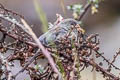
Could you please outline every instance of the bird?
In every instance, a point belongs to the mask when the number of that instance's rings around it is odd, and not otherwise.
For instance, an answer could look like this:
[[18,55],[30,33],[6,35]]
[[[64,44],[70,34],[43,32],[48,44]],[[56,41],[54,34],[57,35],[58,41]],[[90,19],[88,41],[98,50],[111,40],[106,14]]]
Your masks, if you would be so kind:
[[[71,18],[66,18],[68,19],[62,19],[59,23],[52,26],[53,27],[49,29],[49,30],[39,37],[39,39],[42,44],[46,46],[48,46],[52,43],[53,43],[58,40],[65,37],[65,35],[67,35],[70,31],[72,27],[77,25],[80,23],[76,20]],[[73,34],[76,35],[77,35],[77,31],[75,30],[71,32],[75,33]]]

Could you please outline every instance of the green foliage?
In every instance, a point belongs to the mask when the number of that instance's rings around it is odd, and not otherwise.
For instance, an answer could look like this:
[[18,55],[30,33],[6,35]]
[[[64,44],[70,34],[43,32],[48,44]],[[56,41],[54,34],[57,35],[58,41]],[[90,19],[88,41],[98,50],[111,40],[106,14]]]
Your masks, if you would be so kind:
[[92,4],[91,9],[91,13],[94,14],[98,12],[98,9],[96,9],[100,6],[97,4],[101,1],[99,0],[88,0],[88,3]]
[[75,4],[73,5],[67,6],[68,9],[74,11],[72,12],[80,13],[82,11],[83,5],[79,4]]
[[92,3],[98,4],[100,0],[88,0],[88,3],[94,2]]
[[63,65],[62,65],[60,60],[57,61],[57,65],[59,68],[60,72],[61,72],[64,79],[65,79],[65,73]]
[[75,4],[73,5],[67,6],[68,11],[69,10],[72,10],[73,11],[73,15],[75,19],[76,18],[80,15],[80,13],[84,12],[83,7],[83,5],[79,4]]
[[77,54],[77,50],[75,46],[75,42],[76,41],[72,40],[72,50],[74,57],[73,55],[74,61],[74,65],[72,66],[74,70],[72,71],[76,71],[78,79],[79,80],[81,79],[80,70],[80,66],[79,55]]
[[[62,64],[61,60],[57,52],[54,54],[51,55],[54,56],[55,60],[59,70],[62,75],[63,80],[67,80],[65,74],[64,68]],[[55,45],[54,46],[55,48]],[[55,50],[56,52],[56,49]]]
[[98,12],[99,3],[102,1],[105,1],[103,0],[88,0],[88,3],[92,5],[91,8],[91,13],[94,14]]
[[[84,12],[84,10],[83,5],[79,4],[72,4],[74,5],[67,6],[68,11],[69,10],[72,10],[73,12],[73,16],[76,20],[77,18],[80,14]],[[101,1],[105,1],[103,0],[87,0],[87,3],[91,4],[91,13],[94,14],[98,12],[98,9],[99,5],[98,5]]]
[[42,66],[37,64],[37,66],[36,64],[34,68],[37,70],[39,70],[40,73],[44,73],[44,68]]
[[48,22],[46,16],[39,3],[38,0],[33,0],[35,9],[37,13],[42,24],[42,31],[45,32],[48,30]]

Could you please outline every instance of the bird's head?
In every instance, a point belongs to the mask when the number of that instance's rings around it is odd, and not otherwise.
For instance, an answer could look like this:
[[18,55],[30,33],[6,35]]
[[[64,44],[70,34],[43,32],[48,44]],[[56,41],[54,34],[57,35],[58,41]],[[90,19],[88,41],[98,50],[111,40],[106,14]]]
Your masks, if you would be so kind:
[[79,23],[80,22],[74,19],[68,18],[70,19],[65,19],[61,21],[58,25],[62,27],[67,30],[69,30],[73,27],[76,27],[80,29],[79,30],[83,33],[86,31],[79,26],[80,27],[78,27]]
[[65,19],[58,24],[62,25],[65,25],[67,27],[75,26],[80,23],[77,22],[79,21],[77,21],[73,19]]

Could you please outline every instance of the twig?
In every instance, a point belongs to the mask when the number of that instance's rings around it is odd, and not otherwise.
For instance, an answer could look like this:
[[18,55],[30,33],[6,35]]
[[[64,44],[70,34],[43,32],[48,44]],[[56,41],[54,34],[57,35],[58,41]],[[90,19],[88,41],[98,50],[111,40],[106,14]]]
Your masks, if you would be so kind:
[[109,65],[113,66],[114,68],[120,71],[120,68],[116,67],[113,63],[110,63],[108,59],[105,58],[102,54],[95,50],[94,50],[97,54],[101,56],[108,64]]
[[6,60],[2,54],[1,52],[0,54],[0,58],[2,62],[1,66],[3,64],[4,64],[6,71],[5,72],[7,76],[6,75],[7,79],[8,80],[12,80],[12,75],[9,62]]
[[[4,28],[0,28],[0,31],[7,35],[8,36],[16,40],[18,40],[27,44],[33,47],[37,47],[39,46],[35,43],[30,41],[25,41],[21,39],[17,36],[11,34],[7,32]],[[0,25],[1,27],[5,27],[1,25]]]
[[84,12],[78,17],[78,21],[82,21],[81,20],[90,7],[92,5],[89,3],[87,3],[84,8]]
[[115,56],[114,54],[113,61],[112,59],[111,64],[115,62],[117,58],[120,53],[120,48],[118,52],[117,51]]
[[103,73],[112,78],[112,80],[119,80],[120,78],[115,76],[115,75],[111,73],[104,69],[94,62],[93,61],[93,60],[90,61],[86,59],[80,59],[80,61],[84,62],[89,64],[97,69],[98,69]]
[[28,30],[25,29],[24,25],[20,24],[15,18],[12,18],[12,16],[3,14],[0,14],[0,18],[1,18],[11,23],[16,25],[22,29],[27,33],[29,33]]
[[[29,26],[25,21],[26,20],[22,19],[21,20],[23,23],[25,27],[33,38],[38,45],[38,46],[42,51],[43,53],[46,57],[51,65],[53,69],[56,73],[60,74],[57,68],[56,67],[54,62],[51,56],[50,55],[51,53],[47,51],[48,50],[44,48],[41,43],[32,30]],[[39,54],[37,52],[37,54],[33,56],[33,57]],[[21,70],[20,71],[21,73]]]
[[18,75],[26,69],[36,58],[40,55],[39,51],[41,50],[39,48],[38,50],[35,54],[27,63],[28,64],[24,64],[26,65],[17,73],[12,77],[16,78],[17,74]]
[[23,16],[15,12],[14,12],[11,10],[6,9],[0,2],[0,9],[2,9],[8,13],[8,12],[14,14],[12,15],[17,15],[22,18],[25,18]]

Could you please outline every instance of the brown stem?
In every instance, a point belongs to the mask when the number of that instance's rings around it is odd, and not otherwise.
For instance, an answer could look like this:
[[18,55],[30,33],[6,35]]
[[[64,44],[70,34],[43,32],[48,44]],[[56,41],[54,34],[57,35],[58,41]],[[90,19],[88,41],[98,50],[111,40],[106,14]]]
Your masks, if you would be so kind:
[[99,71],[110,77],[111,78],[113,79],[111,80],[119,80],[120,78],[115,76],[115,75],[109,72],[101,67],[92,60],[90,61],[86,59],[80,59],[81,62],[87,63],[96,68],[97,69],[101,70]]
[[81,20],[90,7],[92,5],[90,3],[86,4],[86,6],[84,8],[84,12],[78,17],[78,21],[82,21]]

